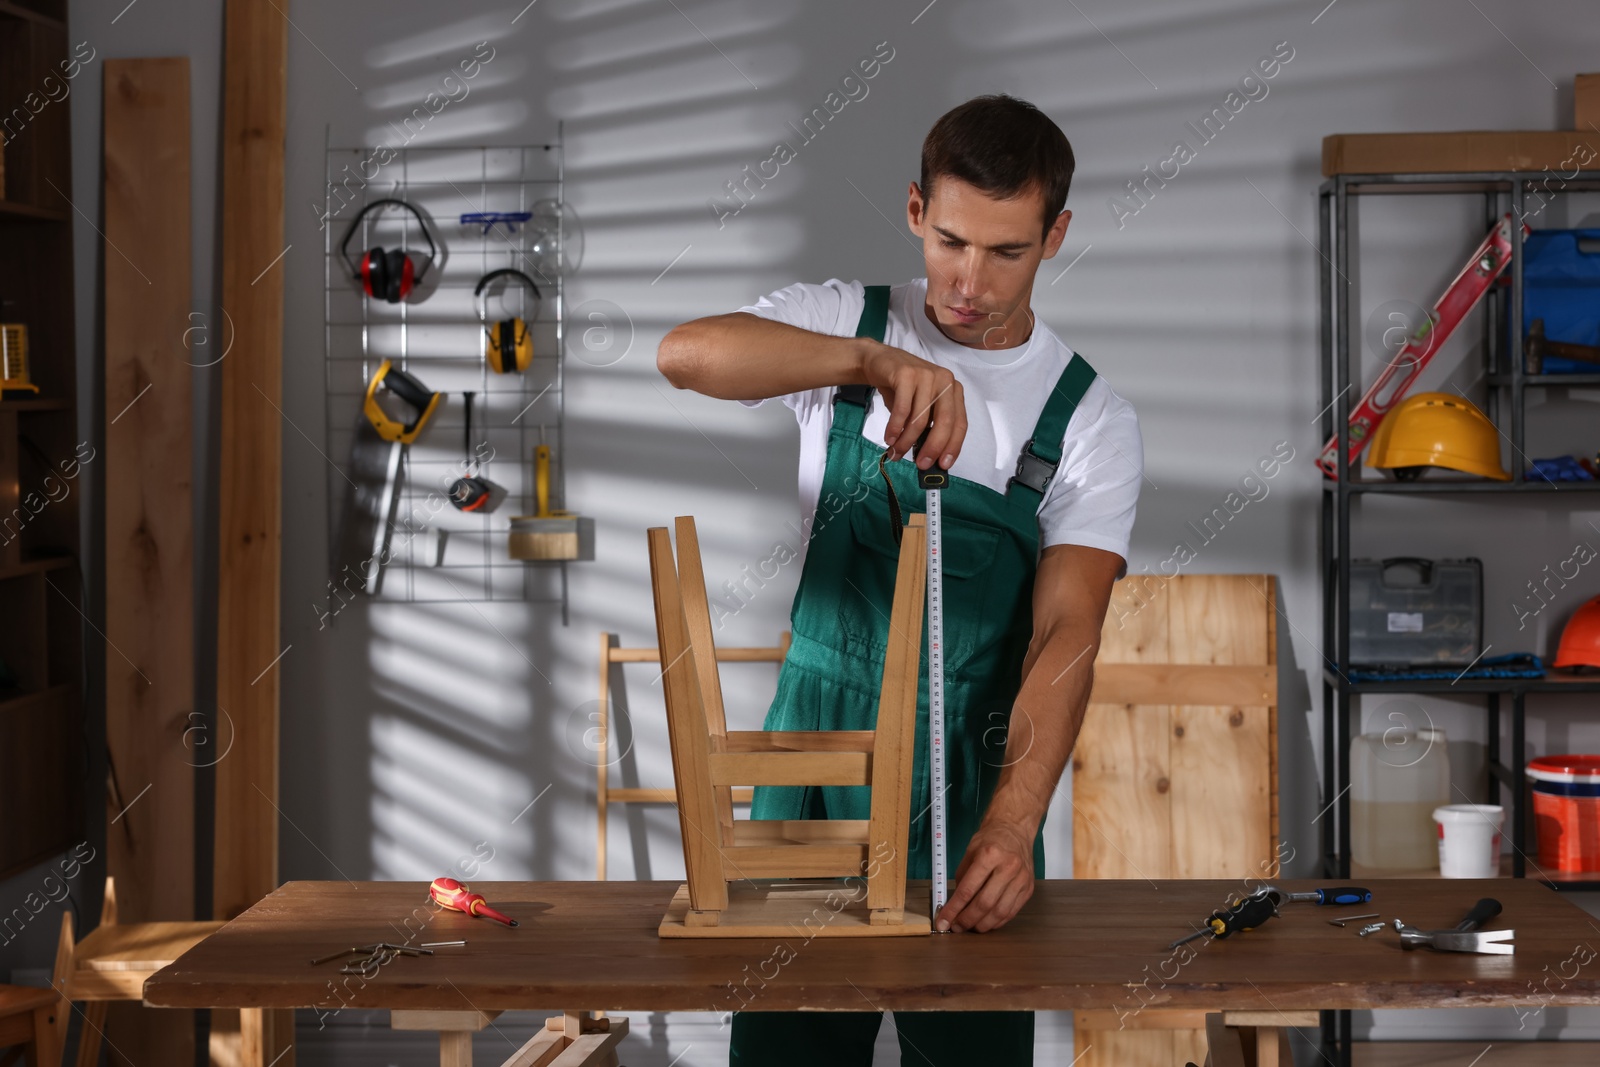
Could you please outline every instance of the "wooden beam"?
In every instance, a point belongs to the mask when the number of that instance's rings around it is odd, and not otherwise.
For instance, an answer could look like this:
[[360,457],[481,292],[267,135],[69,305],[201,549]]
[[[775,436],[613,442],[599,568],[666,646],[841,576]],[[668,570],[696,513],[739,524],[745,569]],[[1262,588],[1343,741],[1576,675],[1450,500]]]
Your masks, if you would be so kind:
[[[218,305],[231,324],[232,349],[222,363],[218,541],[218,708],[233,725],[233,749],[217,766],[214,832],[213,911],[216,918],[233,918],[278,885],[278,723],[280,640],[281,444],[284,211],[284,152],[286,125],[289,0],[228,0],[225,14],[222,170],[222,290]],[[251,1011],[241,1035],[230,1012],[213,1014],[212,1049],[213,1061],[274,1063],[279,1067],[293,1067],[292,1013]]]
[[[119,789],[108,796],[107,871],[116,880],[123,923],[194,920],[194,764],[201,747],[193,744],[194,676],[192,445],[192,367],[184,347],[191,301],[189,60],[178,58],[106,59],[103,82],[105,381],[105,677],[107,746]],[[193,1013],[150,1012],[119,1003],[111,1019],[118,1049],[132,1062],[193,1060]]]
[[1142,664],[1096,662],[1090,704],[1263,707],[1277,704],[1277,670],[1271,665],[1181,664]]

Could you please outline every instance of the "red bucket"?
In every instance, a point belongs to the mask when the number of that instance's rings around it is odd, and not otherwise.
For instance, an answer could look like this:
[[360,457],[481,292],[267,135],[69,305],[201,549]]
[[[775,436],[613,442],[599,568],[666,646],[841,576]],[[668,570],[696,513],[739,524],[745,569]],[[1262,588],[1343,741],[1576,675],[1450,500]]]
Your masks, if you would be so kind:
[[1540,867],[1564,872],[1600,871],[1600,755],[1565,755],[1543,757],[1530,761],[1526,773],[1531,782]]

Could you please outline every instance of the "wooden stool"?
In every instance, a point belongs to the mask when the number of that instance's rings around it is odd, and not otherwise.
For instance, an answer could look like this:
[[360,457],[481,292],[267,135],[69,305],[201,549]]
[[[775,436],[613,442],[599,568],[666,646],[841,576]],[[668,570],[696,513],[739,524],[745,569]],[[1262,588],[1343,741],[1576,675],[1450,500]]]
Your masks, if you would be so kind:
[[[98,1060],[108,1002],[116,1000],[142,1001],[144,981],[225,924],[221,921],[195,922],[152,922],[118,925],[114,880],[107,877],[100,925],[79,942],[75,938],[71,912],[63,913],[53,979],[54,989],[69,1003],[83,1002],[84,1024],[76,1059],[77,1067],[92,1067]],[[55,1014],[57,1047],[64,1048],[71,1011],[65,1002]]]
[[[660,663],[659,649],[618,647],[615,633],[601,632],[601,645],[598,707],[594,720],[596,724],[592,734],[595,748],[597,779],[597,879],[603,881],[607,879],[607,849],[609,806],[613,803],[636,803],[677,804],[676,791],[671,788],[613,787],[610,783],[610,730],[611,720],[610,679],[612,666],[628,663]],[[719,662],[769,662],[781,665],[786,657],[790,641],[789,631],[783,631],[776,646],[745,648],[717,648],[716,657]],[[752,791],[748,787],[733,790],[733,803],[750,803]]]
[[[658,930],[663,937],[784,937],[803,929],[810,936],[929,934],[931,897],[922,894],[908,907],[906,877],[912,770],[926,574],[926,520],[919,513],[905,526],[899,557],[875,731],[727,731],[700,552],[692,517],[676,519],[677,562],[665,527],[648,530],[649,553],[673,765],[688,880],[675,897]],[[869,820],[733,820],[732,790],[734,786],[872,786]],[[837,879],[864,878],[865,902],[845,884],[777,885],[753,880]]]
[[11,1049],[0,1055],[0,1067],[10,1067],[20,1056],[29,1067],[58,1067],[62,1053],[57,1034],[56,1018],[59,1010],[68,1010],[53,989],[7,985],[0,985],[0,1049]]

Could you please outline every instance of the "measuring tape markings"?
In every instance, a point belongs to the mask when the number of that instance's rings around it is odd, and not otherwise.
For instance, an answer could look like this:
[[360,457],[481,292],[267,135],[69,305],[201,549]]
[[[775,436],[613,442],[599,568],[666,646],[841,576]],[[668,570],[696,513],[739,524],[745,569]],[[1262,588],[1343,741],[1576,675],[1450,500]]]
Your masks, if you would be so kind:
[[942,525],[941,490],[948,478],[936,465],[928,471],[919,472],[919,482],[926,493],[928,557],[927,562],[927,596],[929,639],[929,736],[932,875],[932,908],[930,919],[935,919],[948,897],[945,786],[946,776],[944,714],[944,668],[942,590]]

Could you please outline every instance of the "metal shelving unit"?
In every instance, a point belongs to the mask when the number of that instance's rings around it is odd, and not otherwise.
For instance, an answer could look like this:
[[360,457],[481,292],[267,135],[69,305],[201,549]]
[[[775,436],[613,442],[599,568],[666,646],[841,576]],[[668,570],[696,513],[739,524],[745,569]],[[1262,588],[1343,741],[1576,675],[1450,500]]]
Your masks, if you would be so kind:
[[[327,187],[325,239],[325,376],[330,542],[333,546],[348,484],[338,466],[350,452],[367,382],[385,358],[446,397],[417,441],[407,449],[390,560],[372,600],[401,602],[508,601],[560,603],[565,624],[568,606],[566,561],[512,561],[505,545],[512,515],[535,513],[534,447],[552,446],[551,507],[564,504],[564,426],[565,276],[568,267],[562,134],[553,143],[517,146],[400,147],[369,184],[358,176],[373,171],[373,147],[327,147]],[[413,297],[395,305],[364,296],[338,250],[346,227],[367,202],[382,198],[404,199],[426,216],[440,253]],[[504,266],[522,270],[538,284],[538,299],[521,286],[491,287],[489,320],[517,315],[527,321],[533,337],[534,361],[523,374],[496,374],[489,368],[473,290],[480,276]],[[352,255],[375,245],[423,256],[427,245],[411,215],[391,209],[366,215],[351,242]],[[476,472],[505,493],[490,513],[461,513],[443,501],[443,493],[473,450],[488,456]],[[540,220],[510,224],[457,223],[464,213],[550,211],[556,245],[537,247]],[[465,391],[474,393],[471,443],[465,441]]]
[[[1324,479],[1319,534],[1319,555],[1323,585],[1322,649],[1340,667],[1348,664],[1352,505],[1362,495],[1509,494],[1512,498],[1600,492],[1600,483],[1556,483],[1526,479],[1526,396],[1529,389],[1600,384],[1600,375],[1528,375],[1523,363],[1523,241],[1514,239],[1508,285],[1494,285],[1483,300],[1488,415],[1511,441],[1511,482],[1422,481],[1406,483],[1355,478],[1348,462],[1349,414],[1361,392],[1351,351],[1352,310],[1360,305],[1349,281],[1352,253],[1360,253],[1352,238],[1353,197],[1380,195],[1477,194],[1483,197],[1486,230],[1509,210],[1515,223],[1526,218],[1525,201],[1541,174],[1501,172],[1462,174],[1380,174],[1335,176],[1319,186],[1320,409],[1322,439],[1338,437],[1338,479]],[[1321,823],[1322,874],[1335,879],[1350,878],[1350,746],[1353,702],[1364,693],[1469,693],[1483,696],[1488,727],[1489,803],[1497,802],[1502,786],[1509,794],[1508,813],[1514,850],[1510,874],[1527,877],[1523,769],[1527,696],[1536,693],[1600,693],[1600,678],[1575,678],[1552,674],[1536,679],[1352,682],[1336,668],[1323,670],[1323,779],[1336,811],[1335,821]],[[1351,1063],[1352,1025],[1350,1012],[1323,1012],[1323,1041],[1341,1067]],[[1539,871],[1539,879],[1557,889],[1600,889],[1600,871],[1571,876]],[[1563,181],[1561,192],[1600,192],[1600,176]]]

